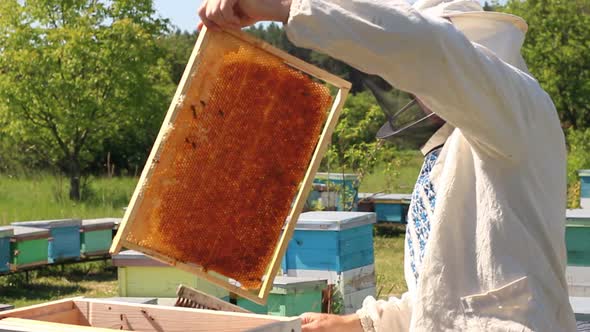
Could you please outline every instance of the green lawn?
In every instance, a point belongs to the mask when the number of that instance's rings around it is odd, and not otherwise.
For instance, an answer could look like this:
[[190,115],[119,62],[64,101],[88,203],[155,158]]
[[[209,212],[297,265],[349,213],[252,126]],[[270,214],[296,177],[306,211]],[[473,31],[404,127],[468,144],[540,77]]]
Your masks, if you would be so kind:
[[388,163],[382,162],[375,167],[372,172],[366,175],[362,181],[359,190],[361,192],[368,192],[407,193],[411,193],[423,162],[423,155],[418,151],[405,151],[400,153]]
[[68,199],[69,182],[66,178],[59,176],[42,175],[34,177],[22,178],[17,178],[0,175],[0,225],[7,224],[14,221],[22,221],[46,219],[77,218],[120,217],[124,214],[122,208],[126,207],[137,182],[137,178],[90,178],[83,189],[82,194],[84,198],[82,202],[74,202]]

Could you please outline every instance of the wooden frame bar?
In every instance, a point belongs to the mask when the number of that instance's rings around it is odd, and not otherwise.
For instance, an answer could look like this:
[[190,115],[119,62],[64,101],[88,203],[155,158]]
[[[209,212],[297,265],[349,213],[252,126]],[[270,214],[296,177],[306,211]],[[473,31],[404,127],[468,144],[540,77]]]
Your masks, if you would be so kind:
[[[111,254],[118,253],[123,247],[134,250],[140,251],[156,259],[194,274],[251,301],[261,304],[265,303],[272,287],[273,281],[280,267],[281,260],[285,253],[299,216],[304,206],[306,194],[310,191],[314,176],[318,169],[351,86],[349,82],[307,63],[247,34],[240,31],[208,31],[204,27],[200,34],[184,74],[147,162],[131,200],[120,227],[114,239],[110,250]],[[154,251],[126,241],[130,226],[136,215],[138,203],[142,198],[142,188],[152,175],[154,162],[158,161],[169,125],[173,123],[182,105],[183,97],[188,90],[193,76],[201,61],[202,52],[206,49],[212,35],[219,33],[229,34],[247,43],[274,55],[283,60],[285,64],[334,86],[338,90],[307,170],[289,215],[288,220],[274,253],[261,287],[256,294],[206,272],[199,266],[183,263]]]

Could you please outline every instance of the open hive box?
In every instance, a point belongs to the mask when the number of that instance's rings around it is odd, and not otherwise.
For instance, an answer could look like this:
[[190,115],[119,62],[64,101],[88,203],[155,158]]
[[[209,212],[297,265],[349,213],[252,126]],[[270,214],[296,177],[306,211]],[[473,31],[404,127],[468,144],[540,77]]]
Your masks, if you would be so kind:
[[0,331],[28,332],[39,331],[51,332],[86,331],[92,332],[121,330],[136,331],[152,331],[183,332],[187,331],[204,332],[230,331],[269,332],[295,332],[300,331],[300,318],[292,318],[276,317],[239,313],[230,313],[215,311],[147,305],[131,304],[79,298],[74,298],[47,303],[0,313]]
[[115,254],[123,247],[143,252],[159,260],[196,274],[260,305],[265,302],[300,213],[350,87],[350,83],[310,65],[242,32],[212,31],[202,30],[180,85],[130,203],[110,252]]

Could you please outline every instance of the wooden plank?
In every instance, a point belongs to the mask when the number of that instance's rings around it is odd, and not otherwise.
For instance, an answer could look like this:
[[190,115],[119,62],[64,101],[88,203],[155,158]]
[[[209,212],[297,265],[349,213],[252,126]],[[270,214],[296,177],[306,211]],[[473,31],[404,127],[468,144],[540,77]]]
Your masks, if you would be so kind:
[[286,252],[290,240],[293,234],[297,221],[305,203],[307,196],[311,189],[313,178],[319,168],[322,158],[328,145],[329,139],[332,135],[349,90],[345,88],[340,88],[336,97],[315,151],[303,181],[302,187],[297,196],[283,233],[280,239],[267,273],[267,277],[264,281],[259,293],[259,297],[265,302],[270,292],[274,278],[277,274],[281,265],[281,262]]
[[199,36],[188,63],[166,116],[150,154],[129,204],[130,208],[126,209],[125,214],[118,231],[113,241],[110,251],[111,254],[116,254],[122,249],[122,241],[128,234],[132,221],[137,211],[139,204],[135,204],[142,198],[143,191],[143,187],[152,174],[153,169],[152,165],[156,162],[160,154],[160,150],[163,146],[162,142],[165,138],[168,129],[170,125],[174,120],[178,111],[181,109],[183,97],[186,93],[190,85],[192,78],[192,74],[198,65],[201,51],[207,43],[210,35],[206,33],[206,28],[203,28]]
[[299,320],[293,320],[294,321],[268,323],[270,324],[259,327],[247,330],[247,332],[301,332],[301,324]]
[[[171,307],[163,307],[146,305],[130,304],[93,300],[81,300],[88,301],[90,308],[90,324],[95,327],[117,329],[129,329],[147,331],[185,332],[189,330],[197,332],[214,331],[246,331],[257,328],[261,328],[272,323],[280,323],[272,326],[284,326],[290,329],[283,329],[277,331],[287,331],[295,330],[300,324],[299,318],[293,318],[275,317],[242,313],[233,313],[205,310]],[[259,331],[267,331],[264,328]]]
[[47,332],[111,332],[115,330],[75,325],[58,323],[48,322],[17,318],[8,318],[0,320],[0,332],[38,332],[40,331]]
[[65,299],[58,301],[31,306],[8,311],[0,313],[0,319],[9,317],[14,318],[37,319],[37,318],[75,309],[74,299]]

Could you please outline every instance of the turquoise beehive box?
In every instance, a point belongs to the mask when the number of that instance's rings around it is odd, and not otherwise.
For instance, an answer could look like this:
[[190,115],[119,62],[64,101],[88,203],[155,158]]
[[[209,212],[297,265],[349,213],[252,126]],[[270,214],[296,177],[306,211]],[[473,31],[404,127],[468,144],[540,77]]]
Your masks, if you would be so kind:
[[10,262],[11,258],[10,247],[10,240],[14,232],[12,227],[0,227],[0,273],[6,272],[10,270]]
[[349,270],[372,264],[374,263],[373,232],[373,225],[376,221],[375,214],[370,212],[347,212],[323,211],[321,212],[307,212],[300,215],[294,234],[288,246],[285,263],[283,265],[284,270],[298,269],[303,270],[324,270],[340,272]]
[[103,218],[99,219],[90,219],[82,220],[82,224],[80,230],[80,253],[81,257],[99,256],[108,254],[109,249],[111,245],[113,237],[113,231],[115,224],[119,219],[114,218]]
[[327,281],[314,278],[284,277],[276,277],[269,295],[266,305],[262,306],[240,297],[237,301],[238,306],[258,314],[265,314],[288,317],[296,316],[308,312],[316,312],[318,313],[322,311],[322,292],[327,286]]
[[69,260],[75,260],[80,258],[80,237],[81,219],[62,219],[60,220],[30,221],[24,222],[18,222],[12,223],[12,225],[45,229],[50,230],[50,235],[52,240],[48,242],[48,263],[54,263]]
[[387,194],[383,195],[378,195],[374,197],[374,207],[378,222],[399,223],[406,223],[406,219],[411,198],[411,194]]
[[568,257],[568,265],[577,266],[590,266],[590,210],[580,209],[575,209],[566,211],[566,245]]
[[580,186],[581,184],[580,193],[580,206],[584,209],[590,209],[590,170],[579,170],[578,173],[580,180]]

